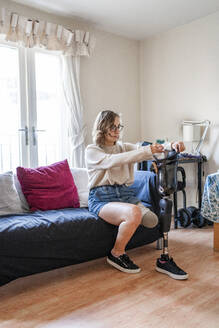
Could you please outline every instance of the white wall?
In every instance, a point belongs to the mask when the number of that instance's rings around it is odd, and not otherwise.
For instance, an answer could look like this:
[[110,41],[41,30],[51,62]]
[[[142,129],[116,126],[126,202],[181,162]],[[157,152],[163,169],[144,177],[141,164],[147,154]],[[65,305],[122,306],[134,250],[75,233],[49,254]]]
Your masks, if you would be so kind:
[[90,139],[93,121],[97,113],[103,109],[112,109],[122,114],[123,125],[125,125],[124,136],[124,140],[131,142],[136,142],[140,140],[140,119],[139,66],[139,45],[137,41],[130,40],[117,36],[99,31],[96,31],[97,42],[94,55],[90,58],[82,58],[81,75],[82,96],[86,113],[86,119],[89,133],[88,140],[90,143]]
[[84,106],[84,112],[85,122],[88,126],[87,143],[92,143],[91,131],[91,127],[98,112],[103,109],[113,109],[123,114],[123,121],[126,128],[124,133],[124,137],[127,141],[134,142],[139,141],[140,137],[140,105],[139,82],[139,42],[122,37],[96,30],[94,26],[83,21],[78,18],[71,19],[46,13],[26,6],[21,5],[5,0],[0,0],[0,7],[4,6],[13,11],[28,17],[38,19],[47,20],[51,22],[61,24],[68,28],[79,28],[90,31],[96,37],[96,46],[93,55],[89,58],[83,57],[81,61],[81,89]]
[[[195,21],[152,38],[141,42],[140,49],[140,63],[141,73],[140,77],[141,95],[141,136],[142,140],[154,140],[166,137],[170,140],[182,138],[182,134],[180,122],[183,120],[198,120],[209,119],[212,123],[204,145],[201,151],[208,157],[208,163],[206,166],[206,174],[212,173],[219,169],[219,55],[219,11],[217,13]],[[187,179],[189,187],[193,185],[196,172],[193,165],[189,165],[188,179]],[[189,198],[188,202],[194,203],[196,191],[190,188],[188,194]]]

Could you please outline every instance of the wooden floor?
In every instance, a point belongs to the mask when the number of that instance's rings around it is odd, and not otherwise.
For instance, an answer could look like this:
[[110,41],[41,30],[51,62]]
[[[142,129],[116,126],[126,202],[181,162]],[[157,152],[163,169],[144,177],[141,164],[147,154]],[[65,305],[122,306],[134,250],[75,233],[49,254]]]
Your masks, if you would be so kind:
[[0,328],[13,328],[40,327],[53,328],[57,327],[64,328],[132,328],[146,327],[155,328],[219,328],[219,252],[213,251],[213,227],[171,230],[169,237],[170,252],[177,264],[189,273],[189,279],[185,281],[177,281],[155,271],[155,262],[160,253],[155,247],[155,243],[127,252],[143,269],[140,273],[131,275],[119,272],[107,265],[105,259],[98,260],[27,277],[16,280],[0,288]]

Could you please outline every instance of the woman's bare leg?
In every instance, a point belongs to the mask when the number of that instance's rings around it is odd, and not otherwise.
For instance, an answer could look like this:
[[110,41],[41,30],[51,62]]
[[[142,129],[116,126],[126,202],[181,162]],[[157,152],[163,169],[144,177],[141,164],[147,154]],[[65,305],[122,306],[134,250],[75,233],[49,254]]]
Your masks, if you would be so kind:
[[135,205],[127,203],[115,202],[110,202],[102,207],[99,214],[100,217],[107,222],[117,226],[119,226],[117,237],[113,248],[111,252],[115,256],[119,256],[125,253],[125,248],[132,236],[141,222],[142,215],[141,211],[139,207]]

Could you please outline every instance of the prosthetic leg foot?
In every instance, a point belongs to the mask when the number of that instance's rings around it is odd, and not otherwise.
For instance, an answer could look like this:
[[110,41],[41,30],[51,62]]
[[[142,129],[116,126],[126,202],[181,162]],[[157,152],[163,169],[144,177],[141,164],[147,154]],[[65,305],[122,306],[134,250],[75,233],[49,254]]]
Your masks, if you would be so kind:
[[166,274],[170,276],[171,278],[179,280],[184,280],[188,278],[188,274],[180,268],[177,266],[172,257],[169,257],[168,250],[168,234],[169,233],[165,232],[163,234],[163,254],[161,254],[160,258],[157,259],[156,265],[156,269],[158,272]]
[[160,204],[161,211],[160,216],[161,227],[163,232],[163,254],[161,254],[160,258],[157,259],[156,266],[156,270],[161,273],[167,274],[169,276],[174,279],[180,280],[184,280],[188,278],[188,274],[180,268],[177,266],[172,257],[169,257],[168,250],[168,232],[170,229],[171,217],[172,205],[172,201],[169,200],[164,198],[165,199],[161,199]]
[[157,259],[156,267],[156,271],[166,274],[172,278],[175,279],[180,280],[184,280],[188,278],[188,274],[176,265],[176,264],[173,259],[174,258],[169,258],[169,256],[164,254],[162,254],[160,258]]

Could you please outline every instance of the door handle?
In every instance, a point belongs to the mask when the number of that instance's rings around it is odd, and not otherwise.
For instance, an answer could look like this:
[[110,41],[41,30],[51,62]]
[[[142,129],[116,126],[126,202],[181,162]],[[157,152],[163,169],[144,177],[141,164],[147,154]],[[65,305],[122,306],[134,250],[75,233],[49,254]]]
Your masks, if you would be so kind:
[[25,134],[25,145],[27,146],[29,142],[29,139],[28,128],[26,125],[24,128],[18,129],[18,131],[26,133]]
[[37,134],[36,136],[37,132],[46,132],[46,130],[40,129],[36,129],[33,125],[32,130],[33,143],[34,147],[37,143]]

